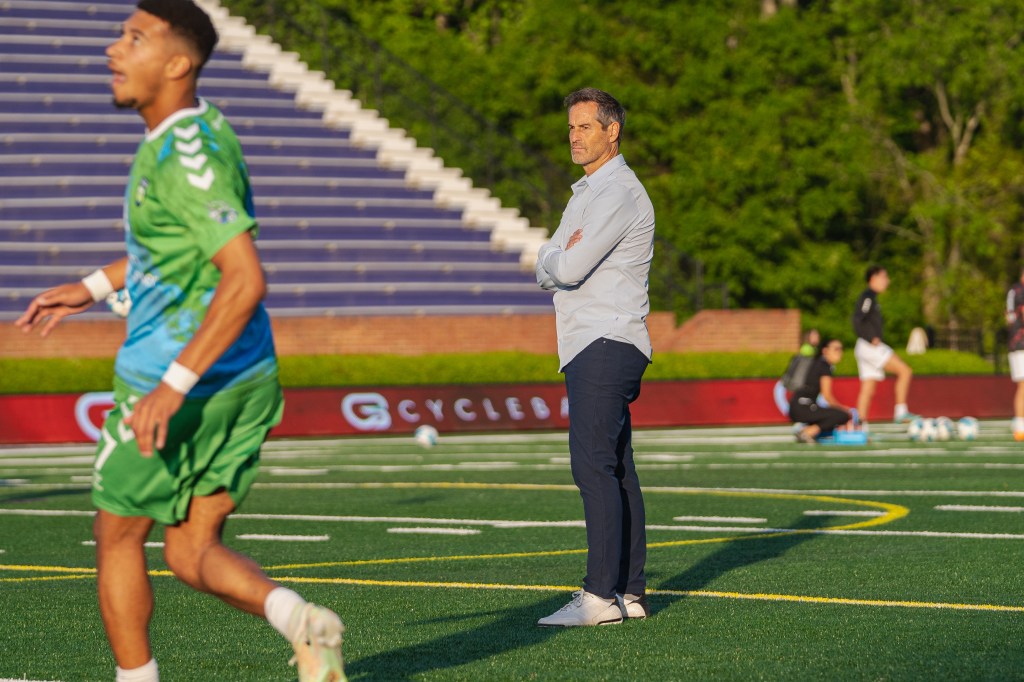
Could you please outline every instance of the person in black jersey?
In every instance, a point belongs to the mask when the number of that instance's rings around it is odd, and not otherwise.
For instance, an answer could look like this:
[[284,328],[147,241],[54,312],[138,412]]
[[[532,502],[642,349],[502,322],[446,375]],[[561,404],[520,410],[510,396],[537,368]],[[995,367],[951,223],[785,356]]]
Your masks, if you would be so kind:
[[[802,423],[806,425],[797,435],[798,442],[815,443],[818,436],[829,433],[835,428],[851,420],[851,413],[849,409],[838,402],[834,396],[832,378],[835,365],[841,360],[843,353],[842,343],[836,339],[829,339],[821,348],[818,356],[808,372],[804,386],[794,391],[790,404],[789,416],[796,423]],[[818,394],[828,403],[826,407],[818,402]]]
[[1008,356],[1011,378],[1016,385],[1016,390],[1014,400],[1014,417],[1012,421],[1012,430],[1015,441],[1024,441],[1024,269],[1019,278],[1011,287],[1007,293],[1006,306],[1006,319],[1008,326]]
[[887,271],[879,265],[872,265],[867,269],[865,277],[868,286],[858,299],[852,318],[852,322],[857,339],[854,351],[861,383],[857,403],[858,412],[863,421],[869,420],[869,408],[874,395],[877,382],[884,380],[886,373],[896,374],[894,422],[907,422],[918,416],[909,412],[907,405],[907,399],[913,371],[883,340],[883,320],[877,296],[888,288],[890,281]]

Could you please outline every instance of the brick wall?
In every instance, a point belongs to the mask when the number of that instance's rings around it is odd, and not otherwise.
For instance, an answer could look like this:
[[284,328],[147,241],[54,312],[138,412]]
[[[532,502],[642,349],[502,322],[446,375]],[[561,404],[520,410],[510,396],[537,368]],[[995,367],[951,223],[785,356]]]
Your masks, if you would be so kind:
[[[451,352],[482,352],[503,350],[550,354],[556,351],[554,314],[533,315],[293,318],[274,318],[273,325],[278,352],[282,355],[309,354],[393,354],[410,355]],[[798,310],[709,310],[699,313],[677,328],[672,313],[652,312],[648,321],[655,352],[720,351],[792,351],[799,346],[800,314]],[[116,320],[93,321],[66,320],[45,339],[22,333],[8,322],[0,324],[0,357],[113,357],[124,338],[124,322]]]
[[667,346],[678,352],[737,351],[795,351],[800,345],[801,328],[800,311],[791,309],[773,309],[769,310],[705,310],[692,317],[677,329]]

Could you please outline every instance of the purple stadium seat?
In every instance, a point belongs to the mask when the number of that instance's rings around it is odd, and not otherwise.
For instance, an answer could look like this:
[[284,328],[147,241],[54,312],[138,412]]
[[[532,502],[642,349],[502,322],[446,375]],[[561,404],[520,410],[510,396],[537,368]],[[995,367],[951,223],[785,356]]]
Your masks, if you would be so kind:
[[[516,252],[504,251],[491,242],[491,230],[466,227],[461,211],[435,203],[433,189],[408,187],[404,172],[378,163],[376,150],[350,144],[350,132],[324,126],[321,112],[299,109],[291,94],[272,88],[266,75],[244,68],[240,54],[218,51],[204,70],[201,90],[224,112],[243,144],[253,184],[260,235],[258,243],[270,287],[266,302],[273,314],[389,314],[475,312],[548,311],[551,295],[535,286],[532,272],[523,272]],[[0,321],[14,318],[38,291],[84,274],[123,255],[122,195],[129,167],[144,128],[136,113],[111,107],[105,49],[116,37],[120,24],[134,7],[134,0],[107,0],[103,2],[0,3],[0,241]],[[89,317],[110,316],[99,307]]]

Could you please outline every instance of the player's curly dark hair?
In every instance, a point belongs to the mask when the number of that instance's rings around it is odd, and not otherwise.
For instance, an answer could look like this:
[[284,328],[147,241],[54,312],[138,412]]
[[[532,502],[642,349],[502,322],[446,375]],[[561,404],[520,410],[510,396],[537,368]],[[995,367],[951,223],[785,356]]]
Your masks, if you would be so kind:
[[613,96],[606,92],[592,87],[586,87],[573,92],[565,98],[564,105],[567,110],[580,103],[587,102],[595,102],[598,106],[597,119],[606,129],[610,123],[615,122],[619,123],[619,138],[621,139],[624,128],[626,116],[625,109]]
[[218,41],[218,35],[207,13],[190,0],[140,0],[137,5],[138,9],[153,15],[167,22],[174,33],[187,41],[196,49],[201,61],[196,67],[197,74],[209,59]]

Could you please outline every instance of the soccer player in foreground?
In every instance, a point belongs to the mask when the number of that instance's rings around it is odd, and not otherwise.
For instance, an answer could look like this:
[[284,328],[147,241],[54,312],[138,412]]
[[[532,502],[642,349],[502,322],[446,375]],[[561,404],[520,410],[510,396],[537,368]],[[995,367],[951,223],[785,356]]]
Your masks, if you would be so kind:
[[572,475],[583,500],[588,549],[586,572],[582,587],[562,609],[537,621],[540,626],[583,626],[621,623],[624,618],[645,618],[648,614],[645,573],[646,547],[644,502],[633,458],[630,404],[637,399],[652,350],[646,319],[649,311],[648,280],[654,245],[655,214],[644,187],[618,151],[626,111],[608,92],[586,87],[566,97],[571,158],[586,174],[572,186],[573,195],[551,240],[540,248],[536,268],[538,285],[554,292],[560,370],[564,372],[569,406],[569,449]]
[[159,675],[147,633],[153,609],[153,591],[147,573],[143,543],[156,522],[165,525],[165,563],[183,583],[266,620],[293,644],[300,680],[343,681],[341,657],[342,622],[332,611],[306,603],[298,594],[271,581],[252,560],[222,545],[221,534],[227,517],[245,497],[257,473],[260,448],[270,429],[280,421],[283,403],[269,318],[261,302],[267,288],[253,240],[256,232],[249,179],[238,141],[220,111],[196,96],[198,74],[216,45],[217,35],[209,17],[190,0],[142,0],[123,26],[121,36],[107,49],[115,106],[138,110],[148,129],[135,157],[125,198],[127,256],[76,282],[56,287],[37,296],[15,323],[27,333],[38,325],[45,337],[62,318],[84,310],[125,286],[132,301],[126,337],[115,364],[115,406],[105,421],[95,459],[92,498],[98,510],[95,522],[99,607],[117,665],[116,681],[157,682]]

